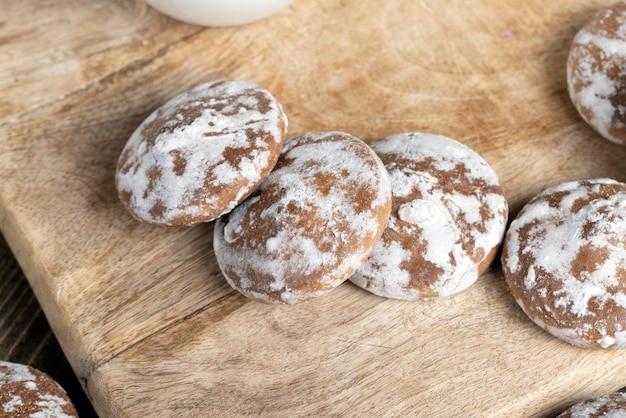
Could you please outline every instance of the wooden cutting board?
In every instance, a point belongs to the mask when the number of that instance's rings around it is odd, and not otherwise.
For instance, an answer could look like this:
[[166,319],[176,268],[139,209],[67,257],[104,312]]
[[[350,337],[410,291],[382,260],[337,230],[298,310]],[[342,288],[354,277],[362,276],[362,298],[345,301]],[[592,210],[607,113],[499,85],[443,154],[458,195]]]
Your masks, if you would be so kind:
[[68,358],[99,414],[105,417],[184,416],[551,416],[580,399],[626,386],[626,352],[584,350],[567,345],[543,332],[526,318],[509,295],[498,262],[469,290],[447,299],[427,302],[402,302],[375,297],[347,282],[323,298],[295,306],[268,306],[245,299],[229,287],[219,272],[212,249],[212,223],[175,232],[137,224],[118,202],[113,181],[116,160],[128,136],[149,113],[172,96],[199,83],[221,78],[248,79],[272,91],[288,113],[290,136],[313,131],[342,130],[370,142],[398,132],[425,131],[453,137],[480,152],[499,174],[514,216],[527,200],[547,186],[576,178],[609,177],[626,182],[626,149],[599,138],[578,116],[569,101],[565,81],[565,63],[571,39],[583,23],[614,0],[478,0],[469,2],[462,0],[298,0],[276,16],[238,28],[205,28],[184,24],[162,16],[138,0],[7,1],[2,4],[0,26],[0,226],[26,274]]

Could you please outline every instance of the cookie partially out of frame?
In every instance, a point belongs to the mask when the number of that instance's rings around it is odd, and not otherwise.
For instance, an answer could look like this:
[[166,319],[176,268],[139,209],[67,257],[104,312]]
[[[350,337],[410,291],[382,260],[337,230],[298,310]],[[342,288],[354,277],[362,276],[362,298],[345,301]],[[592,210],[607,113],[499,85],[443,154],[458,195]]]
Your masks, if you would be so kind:
[[556,418],[613,418],[626,417],[626,394],[621,392],[616,392],[592,398],[579,402],[569,408]]
[[73,418],[78,416],[74,406],[64,389],[53,379],[48,375],[35,368],[22,364],[0,361],[0,416],[7,417],[30,417],[53,418]]
[[508,205],[497,175],[484,159],[468,147],[447,137],[423,133],[405,133],[391,136],[373,144],[372,147],[381,158],[390,174],[393,198],[392,211],[388,225],[381,239],[367,260],[350,279],[355,284],[379,296],[405,300],[426,299],[449,296],[465,289],[475,282],[493,260],[504,236],[508,213]]
[[620,1],[609,7],[600,11],[583,26],[574,38],[571,46],[567,63],[567,79],[570,98],[583,119],[603,137],[617,144],[626,145],[626,76],[624,72],[626,65],[626,2]]
[[551,334],[576,346],[594,348],[626,348],[626,184],[608,179],[592,179],[568,182],[547,189],[527,203],[510,226],[505,238],[502,256],[503,272],[511,293],[524,312],[538,325]]
[[286,135],[287,119],[280,105],[270,93],[253,83],[237,80],[225,80],[202,84],[173,98],[153,112],[133,133],[120,155],[116,175],[116,184],[121,201],[135,218],[146,223],[170,227],[184,227],[210,221],[227,212],[242,201],[256,188],[272,169],[280,153]]
[[391,193],[388,174],[380,160],[366,143],[350,135],[338,131],[308,134],[288,139],[275,169],[252,195],[232,211],[217,220],[214,231],[214,250],[219,265],[229,284],[247,297],[273,304],[292,304],[323,295],[344,282],[367,257],[382,234],[388,219],[391,207]]

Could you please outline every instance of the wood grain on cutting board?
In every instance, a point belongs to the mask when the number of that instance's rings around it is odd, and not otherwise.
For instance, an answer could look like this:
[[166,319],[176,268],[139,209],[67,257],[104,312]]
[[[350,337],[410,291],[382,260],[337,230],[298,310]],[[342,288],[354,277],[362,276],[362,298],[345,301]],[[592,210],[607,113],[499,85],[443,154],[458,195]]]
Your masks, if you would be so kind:
[[322,298],[296,306],[268,306],[245,299],[226,285],[212,253],[212,223],[175,232],[137,224],[118,202],[113,181],[116,160],[128,136],[151,111],[171,97],[199,83],[222,78],[251,80],[274,93],[289,117],[289,136],[314,131],[342,130],[370,142],[398,132],[424,131],[453,137],[478,151],[498,172],[514,215],[528,199],[544,188],[570,179],[604,177],[626,181],[626,149],[599,138],[579,117],[566,96],[565,63],[570,40],[585,21],[612,1],[481,0],[470,3],[459,0],[386,1],[296,0],[290,7],[263,21],[236,28],[204,28],[177,22],[155,12],[141,1],[8,1],[0,18],[0,225],[73,367],[100,415],[124,417],[234,415],[290,416],[299,415],[396,416],[548,416],[585,397],[626,386],[626,352],[592,351],[572,347],[544,333],[524,316],[507,292],[498,262],[469,290],[447,299],[424,302],[394,301],[376,297],[347,283]]

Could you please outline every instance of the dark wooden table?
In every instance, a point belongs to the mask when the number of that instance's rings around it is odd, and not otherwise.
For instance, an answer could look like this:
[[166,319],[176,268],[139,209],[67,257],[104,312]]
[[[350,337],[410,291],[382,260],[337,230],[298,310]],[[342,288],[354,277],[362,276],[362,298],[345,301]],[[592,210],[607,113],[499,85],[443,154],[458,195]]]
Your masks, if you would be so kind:
[[1,234],[0,236],[0,359],[8,361],[30,365],[50,375],[65,389],[75,405],[80,417],[97,417],[48,324],[46,319],[31,289],[27,280]]

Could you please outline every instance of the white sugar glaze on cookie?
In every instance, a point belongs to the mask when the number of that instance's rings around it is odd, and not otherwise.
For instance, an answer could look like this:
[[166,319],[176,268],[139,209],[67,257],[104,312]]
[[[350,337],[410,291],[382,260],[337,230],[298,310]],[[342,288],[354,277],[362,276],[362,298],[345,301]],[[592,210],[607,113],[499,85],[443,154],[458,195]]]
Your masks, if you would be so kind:
[[557,418],[622,418],[626,417],[626,394],[621,392],[616,392],[599,396],[582,401],[575,404],[559,415]]
[[421,133],[408,133],[391,136],[371,145],[381,158],[390,174],[393,198],[392,210],[386,231],[368,259],[349,280],[379,296],[408,300],[442,297],[458,293],[471,285],[492,261],[504,235],[508,213],[508,205],[496,174],[483,158],[465,145],[443,136]]
[[287,120],[280,105],[269,92],[250,82],[234,80],[213,82],[200,85],[173,98],[151,114],[132,135],[121,154],[116,177],[117,187],[122,201],[136,218],[148,223],[164,226],[186,226],[209,221],[230,210],[244,199],[258,185],[274,166],[285,138]]
[[506,235],[502,257],[503,271],[512,294],[522,309],[535,323],[555,336],[579,347],[626,348],[626,185],[609,179],[594,179],[577,182],[567,182],[545,190],[527,204],[512,223]]
[[229,284],[248,297],[270,303],[294,303],[310,299],[326,293],[345,281],[366,258],[383,232],[391,206],[391,194],[388,175],[381,161],[364,142],[347,134],[336,132],[307,134],[287,140],[276,167],[257,190],[239,206],[216,222],[214,236],[214,248],[218,263]]
[[601,11],[578,32],[573,41],[567,63],[567,79],[570,98],[584,120],[607,140],[623,145],[626,141],[626,75],[623,70],[626,66],[626,2],[620,2],[609,8]]
[[67,418],[78,417],[76,410],[64,390],[49,376],[38,370],[22,364],[0,361],[0,416],[12,417]]

